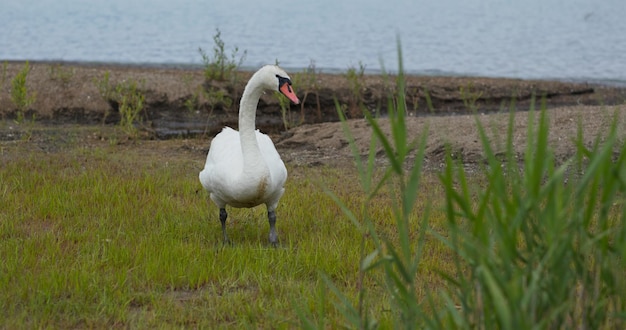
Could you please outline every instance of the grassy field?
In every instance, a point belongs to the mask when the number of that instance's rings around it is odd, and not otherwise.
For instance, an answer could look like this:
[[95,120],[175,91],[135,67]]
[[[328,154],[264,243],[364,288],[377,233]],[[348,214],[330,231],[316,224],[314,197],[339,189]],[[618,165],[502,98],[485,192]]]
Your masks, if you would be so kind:
[[[159,142],[177,148],[185,141],[138,141],[120,144],[89,142],[89,136],[102,134],[103,127],[69,127],[46,144],[55,146],[55,150],[43,150],[27,139],[2,144],[0,173],[0,251],[3,261],[0,265],[1,328],[141,327],[214,327],[218,326],[291,327],[299,324],[295,306],[317,308],[319,292],[324,287],[319,274],[324,273],[347,292],[357,293],[359,285],[360,234],[323,189],[331,189],[351,207],[359,208],[365,198],[358,194],[358,178],[353,168],[289,167],[290,178],[278,211],[279,248],[273,250],[268,243],[268,226],[264,207],[232,210],[227,229],[234,246],[223,246],[217,210],[199,184],[197,174],[203,165],[204,156],[200,154],[149,151]],[[381,228],[390,236],[394,234],[386,198],[378,198],[375,215]],[[436,247],[441,243],[433,242],[433,267],[445,267],[446,253]],[[388,303],[377,294],[372,297],[373,308],[383,313],[389,310]],[[327,300],[324,304],[330,325],[341,322]],[[432,174],[431,198],[443,193]],[[33,129],[31,140],[49,133]],[[427,280],[424,287],[438,286],[437,281]]]
[[[389,327],[403,324],[429,328],[510,326],[567,327],[577,325],[612,328],[624,323],[624,269],[622,258],[626,254],[624,192],[626,188],[625,154],[610,133],[590,150],[583,147],[565,168],[556,165],[544,140],[548,130],[540,126],[520,172],[510,153],[507,163],[487,151],[487,167],[470,176],[449,157],[443,171],[429,172],[419,169],[421,147],[402,143],[403,134],[398,133],[384,143],[389,166],[378,167],[373,155],[359,163],[335,167],[289,166],[290,178],[278,211],[279,249],[268,244],[268,226],[264,207],[231,210],[227,228],[233,245],[223,246],[217,209],[199,185],[197,174],[204,162],[205,140],[125,140],[121,129],[103,126],[29,127],[19,140],[3,142],[0,152],[0,256],[0,328],[92,328],[251,327],[255,328]],[[413,147],[418,149],[415,164],[406,162]]]

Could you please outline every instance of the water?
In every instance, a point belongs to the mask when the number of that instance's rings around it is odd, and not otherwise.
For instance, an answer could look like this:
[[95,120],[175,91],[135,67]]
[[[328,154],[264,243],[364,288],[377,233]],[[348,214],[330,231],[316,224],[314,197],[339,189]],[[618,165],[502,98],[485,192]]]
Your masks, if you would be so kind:
[[281,65],[292,70],[306,68],[313,60],[316,67],[326,72],[341,71],[363,64],[368,71],[380,71],[382,62],[387,70],[397,69],[397,36],[401,39],[405,71],[416,74],[457,75],[597,81],[626,84],[626,0],[534,0],[520,1],[498,0],[326,0],[308,1],[204,0],[112,0],[104,1],[72,0],[3,0],[0,17],[0,60],[52,60],[149,64],[200,64],[199,46],[211,54],[216,27],[220,29],[228,51],[237,46],[241,51],[248,50],[243,67],[252,68],[278,60]]

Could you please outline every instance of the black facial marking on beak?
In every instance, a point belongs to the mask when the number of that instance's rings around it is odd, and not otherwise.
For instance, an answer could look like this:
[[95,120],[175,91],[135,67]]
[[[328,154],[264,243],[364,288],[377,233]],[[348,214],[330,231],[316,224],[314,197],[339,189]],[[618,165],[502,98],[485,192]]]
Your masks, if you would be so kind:
[[279,82],[278,86],[280,91],[280,87],[284,85],[284,84],[288,84],[289,87],[288,88],[290,92],[292,91],[291,87],[292,83],[290,79],[283,77],[277,74],[276,77],[278,78]]

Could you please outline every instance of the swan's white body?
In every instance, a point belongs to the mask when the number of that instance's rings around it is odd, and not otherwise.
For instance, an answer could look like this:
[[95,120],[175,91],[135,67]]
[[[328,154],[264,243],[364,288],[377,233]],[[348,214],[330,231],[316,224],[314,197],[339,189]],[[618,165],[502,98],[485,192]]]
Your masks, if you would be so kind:
[[271,140],[267,135],[255,130],[252,137],[256,139],[257,146],[244,156],[240,139],[246,135],[226,126],[213,140],[207,157],[204,170],[200,172],[199,178],[203,186],[210,194],[211,198],[217,206],[221,208],[227,205],[239,208],[248,208],[267,203],[268,209],[275,209],[284,191],[284,187],[287,177],[287,170]]
[[259,99],[265,90],[280,91],[295,103],[300,102],[291,89],[289,77],[283,70],[276,66],[266,65],[254,74],[246,86],[241,100],[239,114],[239,131],[226,127],[212,140],[204,168],[199,174],[199,178],[202,185],[209,193],[212,200],[220,209],[220,218],[222,225],[224,240],[228,241],[225,229],[226,212],[225,207],[230,206],[240,208],[244,207],[248,208],[263,204],[267,206],[268,216],[270,223],[270,243],[276,244],[277,235],[274,228],[275,218],[275,210],[284,191],[284,187],[287,177],[287,170],[271,139],[266,135],[255,129],[256,109]]

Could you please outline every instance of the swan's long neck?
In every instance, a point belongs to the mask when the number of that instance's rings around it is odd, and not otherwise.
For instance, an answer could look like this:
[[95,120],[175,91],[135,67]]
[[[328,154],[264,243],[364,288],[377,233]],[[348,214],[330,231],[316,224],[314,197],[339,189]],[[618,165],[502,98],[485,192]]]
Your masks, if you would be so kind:
[[244,90],[240,104],[239,117],[239,131],[244,164],[244,171],[266,170],[266,166],[263,162],[263,160],[256,137],[255,130],[256,111],[259,100],[263,92],[263,88],[259,82],[258,76],[254,75],[247,84]]

